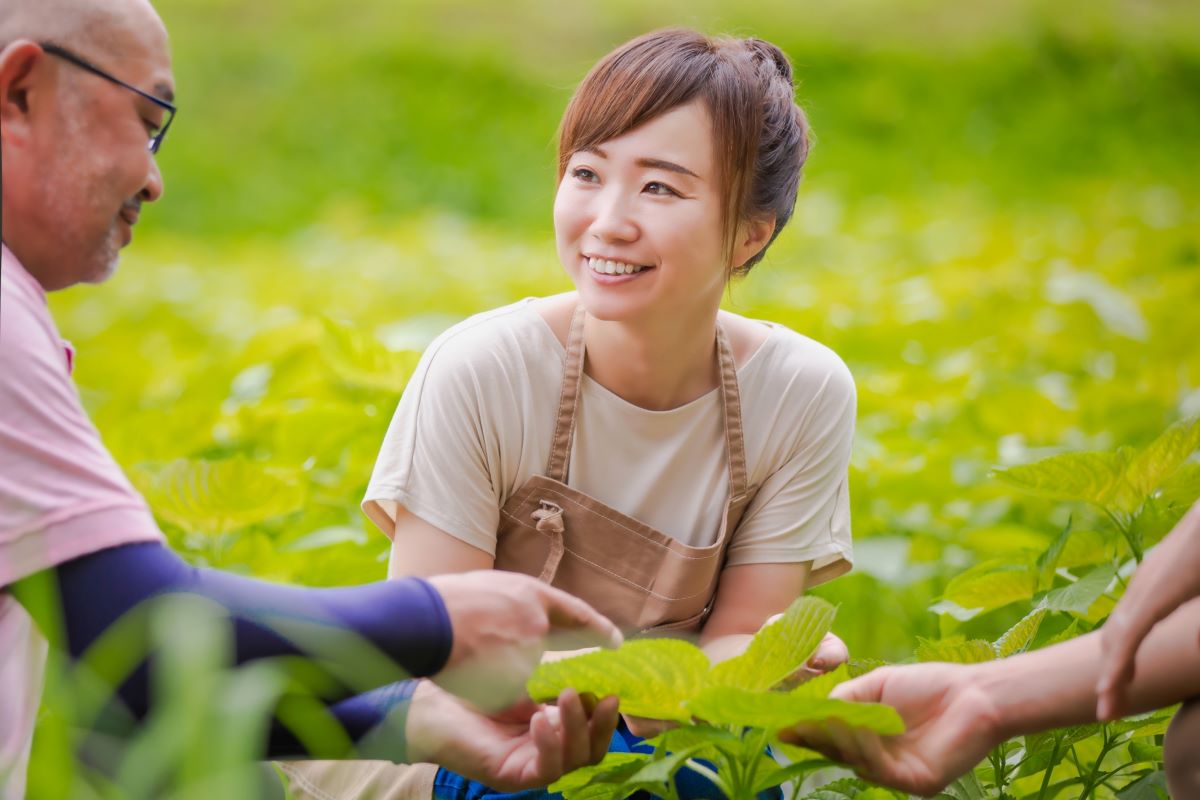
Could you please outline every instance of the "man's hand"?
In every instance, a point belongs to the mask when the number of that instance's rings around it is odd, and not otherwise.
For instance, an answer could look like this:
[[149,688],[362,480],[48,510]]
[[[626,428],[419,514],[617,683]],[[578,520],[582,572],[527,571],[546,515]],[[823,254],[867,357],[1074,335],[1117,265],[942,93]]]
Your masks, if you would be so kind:
[[863,778],[904,791],[931,796],[977,764],[1002,738],[998,708],[973,678],[978,671],[967,666],[934,663],[882,668],[835,687],[831,696],[842,700],[883,703],[893,706],[903,718],[907,731],[891,738],[835,722],[827,725],[800,725],[779,733],[782,740],[814,749],[852,766]]
[[1127,690],[1133,679],[1135,658],[1142,641],[1154,626],[1189,599],[1200,595],[1200,503],[1197,503],[1136,571],[1126,592],[1102,628],[1101,635],[1102,664],[1100,677],[1097,683],[1097,717],[1103,721],[1122,716],[1128,703]]
[[480,571],[432,577],[429,581],[443,598],[453,626],[453,648],[446,666],[435,678],[438,684],[487,711],[507,708],[523,695],[524,685],[546,649],[570,649],[594,646],[618,647],[623,637],[615,625],[582,600],[525,575],[497,570]]
[[603,759],[617,722],[617,697],[608,697],[598,702],[568,689],[559,696],[557,706],[542,706],[527,700],[502,713],[490,717],[480,714],[429,682],[424,680],[414,695],[407,717],[406,735],[410,760],[433,762],[506,793],[537,787],[544,787],[570,771]]

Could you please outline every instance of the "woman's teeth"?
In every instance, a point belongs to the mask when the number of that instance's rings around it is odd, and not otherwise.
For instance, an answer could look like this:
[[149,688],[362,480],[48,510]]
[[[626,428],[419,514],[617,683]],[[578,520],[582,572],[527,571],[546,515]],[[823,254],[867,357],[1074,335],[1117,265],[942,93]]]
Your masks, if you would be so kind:
[[633,274],[648,268],[647,267],[619,262],[604,259],[588,258],[588,268],[597,273],[609,275]]

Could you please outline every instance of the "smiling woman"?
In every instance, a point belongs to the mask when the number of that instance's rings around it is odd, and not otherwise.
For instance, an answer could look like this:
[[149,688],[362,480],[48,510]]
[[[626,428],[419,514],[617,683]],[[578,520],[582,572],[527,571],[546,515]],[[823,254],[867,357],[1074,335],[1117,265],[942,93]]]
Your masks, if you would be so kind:
[[[363,509],[392,540],[392,577],[493,568],[534,574],[587,600],[629,632],[695,636],[713,661],[736,655],[763,624],[811,586],[846,572],[851,557],[847,481],[855,408],[854,384],[842,360],[821,344],[781,326],[719,310],[729,279],[749,271],[791,216],[809,139],[805,117],[795,103],[791,67],[779,48],[758,39],[717,39],[675,28],[634,39],[604,58],[584,80],[566,111],[561,128],[554,218],[558,254],[577,291],[525,301],[471,317],[433,342],[405,391],[380,453]],[[403,795],[457,799],[491,791],[445,770],[406,773]],[[287,767],[289,771],[342,797],[348,783],[344,766]],[[611,743],[618,751],[636,747],[656,723],[630,718]],[[809,667],[819,672],[848,657],[840,640],[830,636]],[[684,796],[710,790],[698,785],[682,789]]]

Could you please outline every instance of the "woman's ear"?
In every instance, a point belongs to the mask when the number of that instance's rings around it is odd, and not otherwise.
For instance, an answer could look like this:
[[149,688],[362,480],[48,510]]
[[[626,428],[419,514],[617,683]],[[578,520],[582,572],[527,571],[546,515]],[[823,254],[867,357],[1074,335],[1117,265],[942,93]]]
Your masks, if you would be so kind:
[[764,249],[771,240],[776,224],[776,218],[773,213],[768,216],[745,220],[738,224],[735,234],[735,239],[731,262],[731,268],[740,269],[748,261]]

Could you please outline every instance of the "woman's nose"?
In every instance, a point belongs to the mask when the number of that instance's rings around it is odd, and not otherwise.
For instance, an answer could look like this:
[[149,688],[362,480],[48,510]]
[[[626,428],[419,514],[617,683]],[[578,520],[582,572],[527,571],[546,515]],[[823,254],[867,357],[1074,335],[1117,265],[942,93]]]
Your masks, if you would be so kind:
[[639,235],[639,227],[633,215],[628,200],[614,190],[599,198],[594,208],[594,216],[589,227],[589,234],[602,241],[614,241],[627,242],[637,239]]

